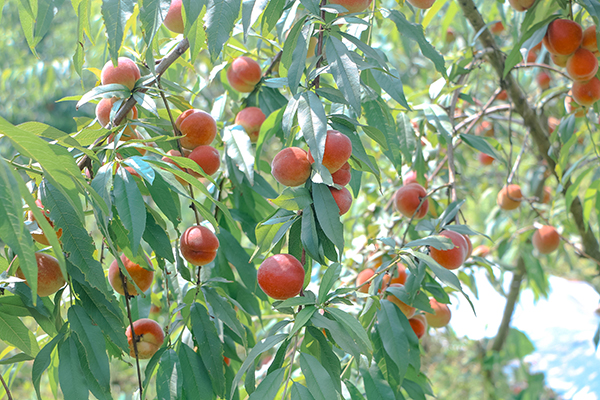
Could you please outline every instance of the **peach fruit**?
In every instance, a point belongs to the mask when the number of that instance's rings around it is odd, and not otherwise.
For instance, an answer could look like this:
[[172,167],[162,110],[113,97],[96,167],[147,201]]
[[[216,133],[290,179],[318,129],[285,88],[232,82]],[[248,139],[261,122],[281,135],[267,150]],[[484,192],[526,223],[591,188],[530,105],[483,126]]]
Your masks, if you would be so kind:
[[425,312],[425,316],[428,324],[432,327],[437,328],[445,327],[449,322],[451,318],[451,312],[448,306],[444,303],[440,303],[436,300],[434,298],[430,298],[430,305],[433,310],[433,313],[429,313]]
[[[429,207],[429,199],[425,197],[427,194],[423,186],[416,183],[410,183],[412,184],[405,185],[399,188],[394,195],[394,205],[397,210],[406,217],[410,218],[414,215],[414,219],[421,219],[426,215]],[[421,206],[422,199],[423,201]]]
[[276,180],[283,185],[293,187],[301,185],[307,181],[311,173],[311,162],[309,161],[309,157],[306,151],[297,147],[289,147],[281,150],[273,159],[271,165],[271,173]]
[[102,69],[101,74],[101,85],[114,84],[121,84],[127,87],[131,90],[133,89],[137,80],[141,78],[140,70],[136,64],[131,59],[124,57],[119,57],[118,59],[117,66],[114,66],[111,60],[106,63]]
[[[50,244],[45,234],[43,233],[33,233],[31,234],[34,240],[43,245],[49,246]],[[41,211],[44,216],[52,228],[55,224],[50,220],[49,215],[49,211],[44,209],[43,205],[39,199],[36,199],[35,203]],[[33,212],[29,211],[27,215],[29,221],[34,222],[35,218]],[[59,240],[62,235],[62,228],[60,228],[56,231],[56,235]]]
[[413,317],[409,319],[409,323],[413,331],[417,337],[419,339],[420,339],[425,335],[427,328],[427,321],[424,315],[420,314],[418,314],[413,316]]
[[573,83],[572,90],[572,95],[574,100],[580,105],[586,107],[592,106],[596,101],[600,100],[600,80],[594,76],[593,78],[585,82],[581,82],[577,81]]
[[284,300],[298,295],[303,287],[305,272],[303,266],[294,256],[287,254],[276,254],[264,260],[259,267],[257,274],[258,283],[262,290],[270,297],[277,300]]
[[473,251],[473,256],[486,257],[490,254],[490,248],[486,245],[478,245]]
[[476,128],[475,133],[477,135],[489,137],[493,137],[495,132],[494,126],[491,122],[487,121],[482,121],[480,125]]
[[196,225],[188,228],[182,235],[180,241],[180,250],[183,257],[193,265],[198,266],[205,265],[213,261],[216,256],[219,245],[219,241],[215,234],[209,229],[203,226]]
[[520,186],[515,184],[510,184],[510,185],[503,187],[498,194],[497,199],[497,203],[500,208],[504,210],[513,210],[519,207],[521,201],[523,197]]
[[530,8],[532,7],[536,0],[509,0],[511,7],[515,10],[520,12],[525,11]]
[[[53,256],[43,253],[35,253],[38,271],[37,280],[37,294],[41,297],[45,297],[55,293],[64,286],[66,282],[59,265],[58,260]],[[27,285],[27,282],[20,266],[16,271],[15,275],[20,279],[24,279]]]
[[[153,282],[154,272],[146,269],[130,260],[123,253],[120,258],[130,276],[134,280],[131,282],[127,277],[127,291],[130,296],[135,296],[139,294],[137,291],[133,282],[144,292],[148,290]],[[118,263],[116,259],[110,265],[108,273],[108,278],[109,282],[115,291],[123,296],[125,293]],[[150,259],[146,261],[151,265]]]
[[266,116],[260,108],[256,107],[247,107],[238,113],[235,119],[235,124],[241,125],[250,138],[251,142],[257,142],[261,126],[265,120]]
[[543,71],[542,71],[536,75],[536,81],[541,90],[545,90],[549,89],[552,78],[551,79],[550,75]]
[[435,2],[435,0],[407,0],[407,2],[411,4],[413,6],[420,9],[428,9],[432,7]]
[[[391,294],[388,294],[386,298],[388,300],[395,304],[402,312],[407,318],[411,318],[415,313],[415,311],[416,311],[414,307],[408,305],[400,300],[395,296]],[[389,288],[390,287],[396,287],[400,288],[404,287],[404,285],[399,283],[393,283],[395,284],[390,284]]]
[[[345,164],[352,154],[352,144],[349,138],[340,132],[335,130],[328,130],[327,133],[323,158],[322,165],[328,169],[330,173],[334,173],[340,169]],[[311,153],[309,151],[309,161],[313,163],[314,159]]]
[[496,98],[497,100],[506,101],[508,99],[508,95],[506,91],[507,90],[503,90],[499,92]]
[[564,56],[562,56],[559,54],[550,54],[550,58],[551,58],[553,63],[557,65],[559,67],[566,67],[567,65],[567,61],[569,61],[569,57],[568,55]]
[[[170,158],[168,156],[175,156],[181,157],[181,153],[179,151],[175,150],[171,150],[167,151],[167,156],[164,156],[161,159],[162,161],[167,162],[174,165],[183,171],[184,171],[184,169],[180,167],[177,163]],[[186,185],[189,183],[183,179],[178,176],[174,176],[182,185]]]
[[252,58],[245,56],[240,56],[232,62],[226,74],[228,81],[232,88],[240,92],[247,93],[251,93],[262,78],[262,71],[260,65]]
[[349,13],[359,13],[365,11],[371,3],[372,0],[329,0],[329,4],[335,4],[340,5],[346,8]]
[[[104,98],[97,104],[95,112],[97,117],[98,121],[102,127],[108,128],[109,124],[111,120],[110,116],[113,105],[120,99],[116,97],[110,98]],[[126,129],[122,136],[121,135],[121,140],[125,141],[129,139],[137,138],[137,134],[135,132],[135,126],[130,124]],[[134,106],[131,111],[127,112],[127,119],[133,120],[138,118],[138,114],[137,107]]]
[[554,226],[545,225],[538,229],[537,229],[533,235],[532,240],[533,246],[542,254],[548,254],[553,252],[559,247],[560,241],[560,237]]
[[583,32],[581,26],[576,22],[566,19],[556,19],[549,24],[543,40],[545,46],[550,53],[560,55],[569,55],[576,51],[582,42],[583,36]]
[[190,109],[181,114],[176,120],[176,126],[181,132],[182,136],[180,140],[181,144],[184,148],[192,150],[201,145],[208,145],[213,141],[216,136],[217,130],[217,126],[215,121],[210,114],[200,110],[194,109]]
[[339,190],[332,187],[329,187],[332,195],[339,209],[339,215],[343,215],[348,212],[351,206],[352,202],[352,196],[347,188],[343,187]]
[[452,231],[447,230],[440,232],[440,235],[450,239],[455,247],[447,250],[439,250],[433,247],[430,247],[430,256],[443,267],[447,269],[452,270],[459,268],[464,262],[466,258],[468,250],[468,245],[464,236],[459,233]]
[[490,26],[489,28],[492,34],[498,35],[502,33],[505,29],[503,23],[500,21],[498,21]]
[[582,106],[576,103],[573,98],[572,95],[572,91],[569,91],[564,101],[565,109],[568,114],[574,113],[576,118],[580,118],[585,116],[586,114],[586,109]]
[[339,170],[333,173],[332,174],[333,182],[338,185],[343,186],[347,185],[350,182],[351,178],[351,168],[348,162],[346,162]]
[[[356,285],[357,287],[361,285],[375,274],[374,270],[370,268],[367,268],[358,273],[356,280]],[[364,293],[368,293],[371,283],[368,283],[358,289],[359,292]]]
[[467,244],[466,254],[465,256],[465,260],[472,256],[473,250],[473,246],[469,236],[465,234],[462,234],[462,235],[465,240]]
[[[411,183],[419,183],[418,180],[418,175],[416,171],[412,170],[411,170],[403,176],[403,185],[407,185]],[[425,181],[424,182],[424,188],[427,188],[428,184],[427,180],[427,176],[425,173],[424,177]]]
[[551,199],[551,188],[547,186],[546,185],[543,189],[543,191],[542,204],[546,204],[550,203]]
[[455,31],[451,28],[448,28],[446,32],[445,41],[448,45],[449,44],[453,43],[456,39],[456,35]]
[[560,119],[556,118],[551,116],[551,117],[548,118],[548,128],[550,133],[553,133],[556,128],[560,123]]
[[487,166],[492,164],[495,159],[491,156],[485,153],[480,152],[478,155],[478,159],[480,164],[484,166]]
[[568,59],[566,67],[567,72],[572,79],[576,81],[587,81],[596,75],[598,68],[598,60],[592,52],[583,48],[579,48]]
[[182,16],[182,0],[171,0],[171,3],[168,12],[163,21],[164,25],[172,32],[181,34],[184,33],[184,22]]
[[139,359],[150,359],[158,350],[162,345],[164,341],[164,333],[162,328],[156,321],[146,318],[142,318],[133,322],[133,330],[135,334],[135,339],[132,334],[131,325],[127,327],[126,334],[130,350],[130,356],[135,357],[134,345],[133,342],[135,340]]
[[[202,145],[195,148],[192,152],[188,157],[190,159],[196,162],[200,166],[206,174],[210,176],[214,174],[219,170],[220,166],[220,156],[218,151],[214,147],[206,145]],[[201,176],[194,172],[195,171],[190,171],[191,174],[195,176]]]
[[398,263],[397,266],[398,276],[391,279],[391,284],[397,283],[404,284],[406,283],[407,277],[407,270],[403,263]]
[[585,29],[583,33],[583,38],[581,44],[582,48],[586,49],[597,55],[600,51],[597,44],[596,28],[595,24]]

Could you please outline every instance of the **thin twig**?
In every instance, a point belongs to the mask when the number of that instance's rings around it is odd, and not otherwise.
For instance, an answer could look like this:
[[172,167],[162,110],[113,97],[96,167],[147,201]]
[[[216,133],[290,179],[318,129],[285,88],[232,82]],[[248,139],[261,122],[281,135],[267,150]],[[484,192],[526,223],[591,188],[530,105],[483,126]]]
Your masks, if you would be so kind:
[[289,369],[284,388],[283,394],[281,398],[283,400],[285,400],[289,383],[291,376],[293,368],[294,361],[295,355],[297,348],[298,342],[298,338],[299,330],[295,335],[295,340],[293,350],[292,349],[290,364]]
[[561,75],[566,78],[570,80],[572,80],[570,76],[561,70],[558,69],[543,63],[527,63],[525,64],[518,64],[513,67],[513,69],[534,68],[541,68],[549,70]]
[[8,398],[8,400],[13,400],[13,398],[9,389],[1,373],[0,374],[0,380],[4,388]]
[[143,390],[141,371],[139,361],[138,349],[137,347],[138,337],[135,333],[134,328],[129,301],[130,297],[127,286],[127,280],[122,271],[119,268],[119,272],[123,286],[124,294],[126,305],[127,313],[130,325],[132,342],[133,346],[136,363],[138,382],[140,394],[140,398],[142,398]]

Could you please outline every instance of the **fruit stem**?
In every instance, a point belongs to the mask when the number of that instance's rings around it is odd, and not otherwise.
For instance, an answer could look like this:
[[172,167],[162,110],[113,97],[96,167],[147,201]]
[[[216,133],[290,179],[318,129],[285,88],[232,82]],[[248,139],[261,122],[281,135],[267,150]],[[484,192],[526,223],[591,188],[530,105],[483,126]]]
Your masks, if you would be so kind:
[[9,389],[1,373],[0,374],[0,380],[4,388],[8,398],[8,400],[13,400],[13,398]]
[[[317,70],[320,68],[323,57],[322,58],[323,51],[323,47],[324,29],[323,24],[319,24],[319,30],[317,46],[317,61],[315,69]],[[321,12],[321,19],[325,22],[326,13],[323,8],[326,4],[328,0],[321,0],[320,4]],[[317,76],[313,82],[315,89],[319,89],[320,80],[320,76]]]
[[143,388],[141,375],[141,371],[139,363],[138,349],[137,347],[138,337],[135,333],[134,329],[129,300],[130,302],[130,297],[127,286],[127,281],[124,275],[119,268],[119,272],[123,287],[126,306],[127,314],[129,320],[132,337],[132,341],[136,363],[139,390],[140,392],[140,398],[143,399]]

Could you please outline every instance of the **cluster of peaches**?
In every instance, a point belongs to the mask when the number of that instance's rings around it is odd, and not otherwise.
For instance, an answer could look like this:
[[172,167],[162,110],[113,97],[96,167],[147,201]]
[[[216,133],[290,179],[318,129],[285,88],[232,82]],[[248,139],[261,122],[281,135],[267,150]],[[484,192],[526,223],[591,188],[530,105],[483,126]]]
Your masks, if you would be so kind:
[[596,101],[600,100],[600,81],[596,76],[598,69],[598,57],[600,53],[597,43],[596,26],[590,26],[584,31],[578,23],[567,19],[556,19],[549,24],[546,34],[543,39],[543,44],[551,55],[552,60],[557,66],[566,67],[567,74],[574,80],[570,94],[565,100],[567,111],[576,110],[578,116],[584,116],[585,109],[574,107],[570,104],[573,99],[580,107],[591,107]]

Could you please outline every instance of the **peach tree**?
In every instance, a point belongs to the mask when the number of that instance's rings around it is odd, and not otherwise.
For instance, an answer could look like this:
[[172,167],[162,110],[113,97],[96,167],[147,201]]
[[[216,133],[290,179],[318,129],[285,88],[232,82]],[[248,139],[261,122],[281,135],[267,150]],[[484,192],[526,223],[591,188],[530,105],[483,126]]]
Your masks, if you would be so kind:
[[[467,308],[478,292],[474,274],[481,270],[507,300],[497,336],[483,343],[480,362],[483,373],[482,394],[507,396],[508,389],[496,385],[509,361],[531,352],[528,338],[509,326],[520,292],[528,287],[538,296],[547,296],[549,274],[568,275],[565,264],[577,270],[577,277],[593,281],[599,268],[600,174],[598,150],[598,23],[600,4],[595,0],[426,1],[142,0],[8,1],[20,21],[21,34],[34,56],[60,25],[72,26],[69,68],[76,82],[60,103],[78,110],[71,130],[35,121],[14,124],[0,116],[0,226],[2,277],[0,336],[5,345],[0,362],[18,374],[26,364],[31,375],[30,394],[15,386],[15,375],[0,374],[4,391],[45,398],[43,380],[55,397],[112,399],[115,370],[135,370],[129,397],[171,399],[422,399],[442,392],[424,361],[427,330],[433,338],[451,335],[449,305],[459,299]],[[17,90],[17,75],[8,66],[0,83]],[[538,399],[542,390],[528,374],[525,394]],[[71,14],[71,25],[55,19]],[[504,280],[511,281],[508,293],[501,288]]]

